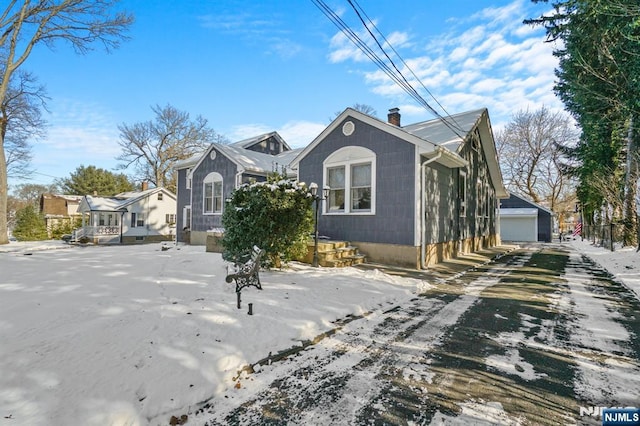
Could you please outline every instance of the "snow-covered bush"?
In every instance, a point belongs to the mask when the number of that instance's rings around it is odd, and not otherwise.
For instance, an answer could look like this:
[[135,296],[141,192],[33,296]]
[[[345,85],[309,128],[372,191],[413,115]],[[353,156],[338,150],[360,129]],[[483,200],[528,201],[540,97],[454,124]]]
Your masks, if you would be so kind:
[[234,191],[225,207],[222,220],[225,231],[222,241],[227,259],[237,258],[248,252],[255,245],[265,250],[263,261],[266,266],[279,266],[306,253],[308,236],[313,230],[312,197],[306,185],[286,178],[278,174],[273,174],[267,181],[242,185]]

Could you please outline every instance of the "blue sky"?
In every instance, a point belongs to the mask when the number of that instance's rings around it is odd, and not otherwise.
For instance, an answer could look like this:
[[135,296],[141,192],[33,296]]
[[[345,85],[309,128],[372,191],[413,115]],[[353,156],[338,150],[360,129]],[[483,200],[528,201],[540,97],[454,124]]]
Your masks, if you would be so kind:
[[[48,136],[34,145],[32,183],[50,183],[55,178],[68,177],[79,165],[92,165],[115,171],[119,134],[117,126],[154,119],[151,106],[170,104],[194,117],[202,115],[214,130],[233,141],[277,130],[293,148],[304,146],[320,133],[335,114],[356,103],[371,105],[384,120],[389,108],[400,107],[403,125],[430,119],[434,116],[411,99],[350,43],[310,0],[223,1],[123,0],[121,6],[134,14],[136,21],[128,35],[132,38],[110,54],[97,50],[80,57],[66,44],[57,44],[54,51],[39,45],[23,68],[34,73],[46,88],[51,99],[45,117],[49,124]],[[526,0],[502,1],[361,1],[360,5],[428,89],[450,114],[487,106],[495,130],[501,128],[518,109],[563,108],[552,92],[556,62],[542,30],[521,25],[524,18],[539,16],[546,8]],[[325,0],[364,39],[365,31],[346,0]],[[437,105],[423,89],[419,91],[431,105]],[[21,183],[10,178],[9,184]]]

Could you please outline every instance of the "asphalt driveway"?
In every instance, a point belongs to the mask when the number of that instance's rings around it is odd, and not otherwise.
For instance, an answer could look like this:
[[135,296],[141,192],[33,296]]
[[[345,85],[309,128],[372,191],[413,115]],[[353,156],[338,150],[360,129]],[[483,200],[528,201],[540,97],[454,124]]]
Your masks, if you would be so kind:
[[[239,376],[236,391],[207,403],[188,412],[188,424],[220,425],[279,424],[321,425],[388,424],[600,424],[599,407],[637,406],[640,402],[640,301],[626,288],[589,259],[562,245],[534,245],[512,251],[489,263],[460,274],[429,276],[431,286],[405,306],[391,306],[358,318],[348,318],[337,324],[335,330],[312,344],[283,352],[279,357],[267,358]],[[261,370],[276,372],[279,380],[261,381]],[[259,396],[243,397],[242,389],[248,387],[254,391],[249,394]]]

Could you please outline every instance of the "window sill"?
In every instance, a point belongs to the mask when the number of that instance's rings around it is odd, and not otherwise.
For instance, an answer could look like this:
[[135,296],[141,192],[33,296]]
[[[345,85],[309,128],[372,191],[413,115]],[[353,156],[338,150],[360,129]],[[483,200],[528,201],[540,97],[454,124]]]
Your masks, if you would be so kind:
[[375,216],[375,212],[369,211],[358,211],[356,212],[323,212],[322,215],[325,216]]

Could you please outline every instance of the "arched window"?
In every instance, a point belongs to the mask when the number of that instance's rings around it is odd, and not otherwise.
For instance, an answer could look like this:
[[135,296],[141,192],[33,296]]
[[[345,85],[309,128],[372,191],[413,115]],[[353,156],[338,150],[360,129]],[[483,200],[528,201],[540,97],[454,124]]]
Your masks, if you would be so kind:
[[331,154],[324,162],[324,184],[330,187],[329,197],[326,203],[325,213],[346,214],[375,214],[375,184],[376,156],[374,152],[364,147],[348,146],[340,149]]
[[221,214],[223,206],[223,178],[219,173],[213,172],[206,176],[203,182],[203,214]]

